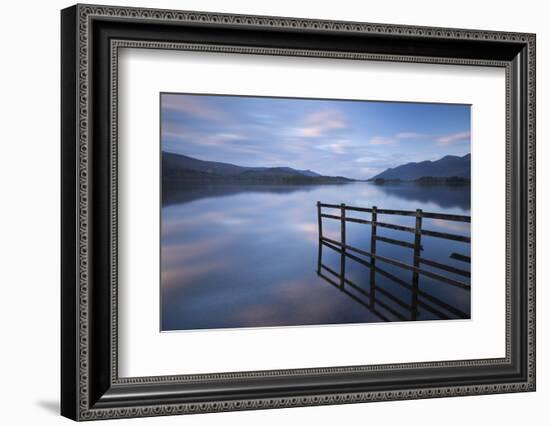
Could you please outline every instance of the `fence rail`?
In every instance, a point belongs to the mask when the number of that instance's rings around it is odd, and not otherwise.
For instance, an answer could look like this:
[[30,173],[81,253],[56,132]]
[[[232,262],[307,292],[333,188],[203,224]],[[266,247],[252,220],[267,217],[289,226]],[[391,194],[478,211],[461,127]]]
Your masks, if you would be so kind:
[[[422,213],[422,217],[433,219],[441,219],[445,220],[470,223],[472,217],[463,215],[457,215],[437,213],[427,212],[420,210]],[[380,209],[375,207],[378,214],[383,214],[405,216],[410,216],[417,217],[417,211],[400,210],[392,209]],[[372,213],[373,208],[350,206],[344,204],[346,210],[353,211]],[[331,204],[318,202],[320,206],[326,208],[341,209],[341,204]]]
[[[423,219],[433,219],[456,222],[470,223],[470,217],[466,216],[427,212],[421,210],[411,211],[387,209],[379,209],[375,206],[370,208],[317,202],[319,235],[318,274],[358,302],[358,295],[350,293],[350,288],[370,299],[369,304],[361,300],[361,304],[366,305],[383,320],[388,320],[387,316],[375,309],[375,304],[399,319],[417,320],[419,306],[441,318],[448,318],[450,314],[464,319],[470,315],[419,288],[420,277],[424,276],[465,291],[470,291],[470,283],[445,274],[448,273],[469,279],[471,271],[421,256],[423,250],[422,237],[427,236],[470,244],[470,236],[442,232],[424,228]],[[357,223],[371,226],[370,251],[347,244],[346,223]],[[346,259],[350,259],[370,269],[370,291],[365,290],[346,277]],[[377,246],[378,242],[412,249],[412,263],[377,254]],[[376,283],[376,272],[411,292],[411,301],[407,303]],[[340,254],[340,271],[338,272],[322,263],[322,246],[332,249]],[[324,236],[323,231],[323,218],[340,222],[340,241]],[[414,234],[414,242],[378,235],[378,227]],[[393,216],[406,216],[415,218],[415,227],[406,226],[389,223],[386,219],[380,222],[379,215]],[[393,274],[379,267],[379,262],[412,272],[411,281],[407,282]],[[410,316],[404,316],[375,296],[381,294],[408,312]],[[452,253],[449,258],[470,264],[470,257],[459,253]],[[351,216],[347,212],[371,213],[370,220]],[[324,213],[323,209],[337,209],[339,214]],[[337,278],[337,283],[323,272],[328,272],[332,277]],[[433,268],[425,269],[422,265]]]

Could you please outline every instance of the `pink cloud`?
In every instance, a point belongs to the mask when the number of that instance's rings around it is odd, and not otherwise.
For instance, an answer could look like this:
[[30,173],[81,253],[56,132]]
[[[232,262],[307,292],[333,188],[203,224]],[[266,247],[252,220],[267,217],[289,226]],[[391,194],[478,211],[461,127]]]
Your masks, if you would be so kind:
[[203,119],[217,121],[224,121],[228,119],[225,112],[213,107],[203,98],[199,96],[188,96],[163,94],[161,98],[161,106],[162,110],[171,110],[191,115]]
[[213,259],[215,260],[205,259],[192,264],[180,265],[168,268],[164,268],[161,272],[161,284],[164,289],[181,288],[181,286],[192,284],[192,281],[197,279],[216,270],[227,268],[227,263],[222,259]]
[[347,126],[343,113],[337,110],[332,110],[326,109],[309,114],[304,121],[304,127],[298,128],[298,135],[305,137],[320,137],[334,130],[346,128]]
[[448,145],[453,143],[465,141],[469,141],[471,135],[469,131],[463,131],[465,132],[460,132],[446,135],[441,137],[437,139],[437,143],[441,145]]
[[433,223],[436,227],[442,228],[446,230],[456,232],[456,233],[467,234],[470,229],[470,224],[462,222],[456,222],[438,219],[432,219]]
[[398,142],[395,138],[384,137],[376,136],[375,137],[371,137],[368,141],[369,146],[370,145],[377,145],[375,146],[384,145],[392,145]]

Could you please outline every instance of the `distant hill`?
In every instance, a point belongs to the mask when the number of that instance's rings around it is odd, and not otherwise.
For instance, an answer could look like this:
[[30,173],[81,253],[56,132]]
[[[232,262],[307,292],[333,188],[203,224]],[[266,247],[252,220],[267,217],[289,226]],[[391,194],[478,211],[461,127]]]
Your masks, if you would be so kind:
[[431,161],[413,162],[401,165],[394,168],[390,168],[370,179],[374,181],[418,181],[422,182],[435,181],[443,179],[453,178],[458,181],[469,181],[471,168],[470,163],[470,154],[461,157],[459,156],[448,155],[436,161]]
[[162,161],[163,175],[169,175],[176,174],[180,171],[188,171],[211,174],[222,176],[234,176],[247,170],[247,168],[227,163],[205,161],[174,153],[162,152]]
[[199,181],[227,183],[246,183],[251,184],[258,183],[281,184],[318,184],[351,182],[354,180],[343,177],[324,176],[310,170],[299,170],[288,167],[245,167],[227,163],[206,161],[179,154],[162,152],[162,170],[163,180],[171,182],[180,181]]

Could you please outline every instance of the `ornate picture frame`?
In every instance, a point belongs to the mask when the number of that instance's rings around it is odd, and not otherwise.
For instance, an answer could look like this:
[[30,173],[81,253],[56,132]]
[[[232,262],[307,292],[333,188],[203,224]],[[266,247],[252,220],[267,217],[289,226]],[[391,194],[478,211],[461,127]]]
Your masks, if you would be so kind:
[[[85,420],[257,409],[531,391],[535,390],[535,34],[270,17],[88,5],[77,5],[61,11],[62,85],[61,157],[62,161],[62,267],[61,300],[62,339],[61,414],[74,420]],[[502,358],[352,366],[144,377],[118,377],[118,242],[117,127],[118,51],[129,47],[139,49],[185,50],[282,56],[499,67],[506,71],[506,230],[506,356]]]

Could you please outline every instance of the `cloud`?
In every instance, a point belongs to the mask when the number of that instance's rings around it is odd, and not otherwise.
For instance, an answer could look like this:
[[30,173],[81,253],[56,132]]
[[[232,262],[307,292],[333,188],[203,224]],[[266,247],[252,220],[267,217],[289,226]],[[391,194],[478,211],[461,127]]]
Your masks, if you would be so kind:
[[423,133],[411,132],[402,132],[395,135],[395,138],[400,139],[419,139],[427,137],[428,135]]
[[398,142],[396,138],[378,136],[374,136],[369,139],[368,142],[369,145],[379,146],[386,145],[393,145],[397,143]]
[[193,144],[199,146],[230,146],[235,151],[247,151],[252,148],[254,148],[254,144],[250,141],[251,137],[243,132],[226,131],[225,126],[218,126],[211,130],[205,130],[185,125],[176,122],[162,121],[161,136],[163,140],[163,149],[168,150],[171,148],[177,147],[183,144]]
[[[201,146],[215,146],[226,145],[228,142],[236,140],[229,138],[225,137],[219,134],[212,134],[197,132],[176,131],[162,130],[162,138],[170,138],[178,142],[189,143]],[[166,144],[162,147],[166,148]],[[235,147],[234,149],[239,147]]]
[[239,140],[246,139],[248,138],[244,135],[234,133],[230,133],[220,132],[221,133],[217,133],[217,136],[222,139],[231,140]]
[[177,95],[163,94],[161,97],[161,110],[164,111],[168,110],[190,115],[194,116],[194,117],[212,121],[225,121],[227,118],[227,113],[212,106],[204,97],[187,95]]
[[449,134],[438,138],[436,141],[439,145],[447,145],[458,142],[469,141],[471,136],[469,131],[463,131],[465,132],[461,132]]
[[333,142],[317,145],[316,144],[316,148],[322,150],[330,152],[336,154],[345,154],[349,151],[346,149],[354,145],[351,141],[343,139],[344,140],[338,140]]
[[304,121],[304,126],[298,129],[298,135],[304,137],[321,137],[335,130],[342,129],[347,127],[346,121],[344,115],[341,111],[332,109],[326,109],[309,114]]
[[393,145],[397,144],[400,140],[415,140],[425,138],[429,136],[429,135],[423,133],[411,132],[401,132],[391,136],[374,136],[369,139],[368,142],[369,145],[381,146],[388,145]]

